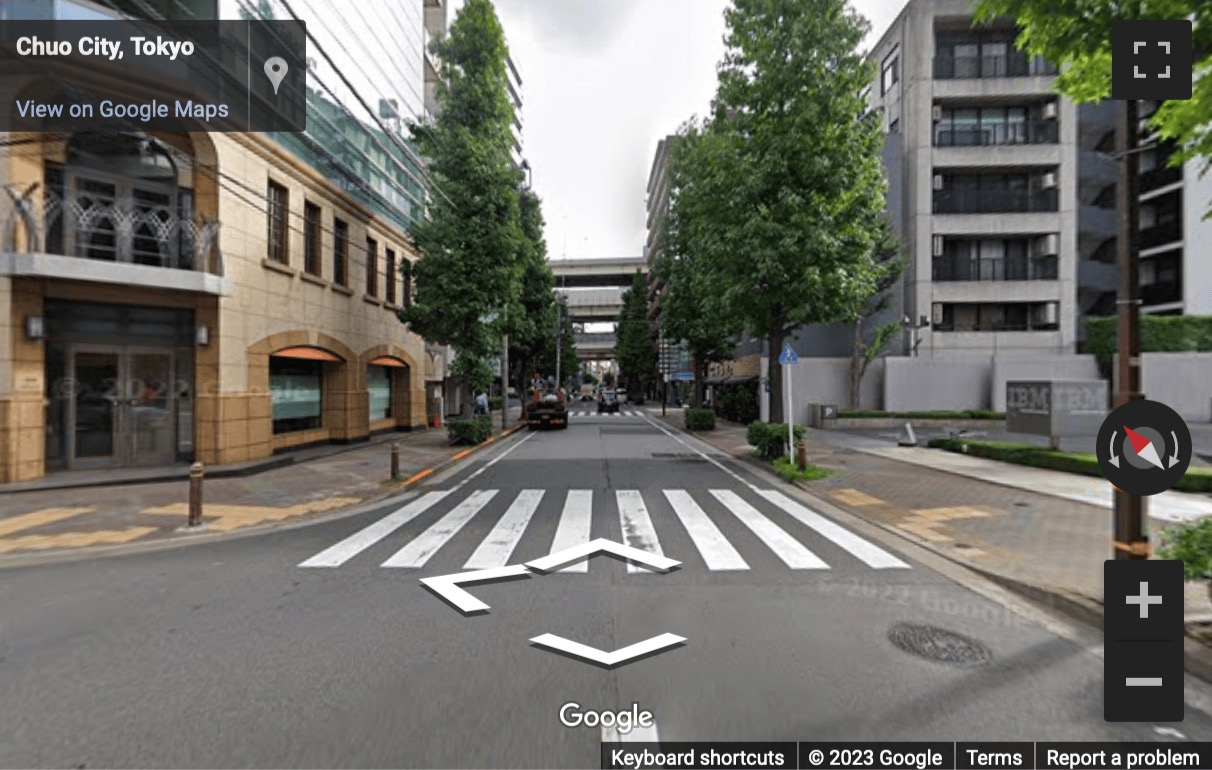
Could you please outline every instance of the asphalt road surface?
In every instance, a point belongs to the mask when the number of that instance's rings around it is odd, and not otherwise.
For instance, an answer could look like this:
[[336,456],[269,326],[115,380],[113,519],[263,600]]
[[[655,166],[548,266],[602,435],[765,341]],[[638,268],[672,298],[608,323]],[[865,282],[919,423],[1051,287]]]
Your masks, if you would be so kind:
[[[786,485],[755,475],[633,409],[631,415],[575,415],[568,430],[518,434],[453,474],[368,513],[204,545],[0,571],[0,767],[597,767],[603,729],[562,726],[558,711],[569,701],[596,711],[638,708],[654,713],[655,729],[628,733],[627,740],[711,741],[824,740],[1212,740],[1212,720],[1191,705],[1181,725],[1109,724],[1103,721],[1100,637],[1047,616],[888,534],[850,518]],[[574,571],[470,587],[492,611],[468,618],[418,584],[420,578],[525,562],[592,538],[607,538],[679,560],[680,569],[659,575],[601,555]],[[529,640],[546,632],[609,652],[667,632],[686,638],[685,645],[609,670],[535,646]],[[920,640],[930,634],[912,626],[929,626],[962,635],[976,644],[927,644],[960,660],[944,663],[907,652],[890,637]],[[1189,679],[1189,703],[1209,703],[1205,687]]]

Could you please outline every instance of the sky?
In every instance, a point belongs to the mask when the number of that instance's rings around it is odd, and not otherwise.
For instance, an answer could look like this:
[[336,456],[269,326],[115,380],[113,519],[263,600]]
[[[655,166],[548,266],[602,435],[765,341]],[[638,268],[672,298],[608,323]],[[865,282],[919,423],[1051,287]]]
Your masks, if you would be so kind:
[[[641,256],[645,240],[646,186],[658,142],[689,118],[706,114],[716,87],[716,66],[723,54],[724,12],[729,0],[494,0],[512,55],[523,79],[523,139],[525,154],[532,168],[532,185],[543,200],[548,251],[551,259]],[[866,45],[874,44],[904,6],[907,0],[851,0],[852,5],[873,24]],[[451,4],[450,21],[463,3]]]

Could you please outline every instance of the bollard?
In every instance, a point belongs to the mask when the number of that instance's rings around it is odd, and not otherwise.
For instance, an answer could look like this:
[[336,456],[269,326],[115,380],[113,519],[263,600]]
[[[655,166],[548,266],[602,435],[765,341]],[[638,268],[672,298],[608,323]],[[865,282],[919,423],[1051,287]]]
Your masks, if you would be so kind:
[[796,443],[796,463],[799,470],[802,471],[806,470],[807,463],[806,444],[804,440],[801,440]]
[[395,481],[399,476],[399,442],[392,442],[391,446],[390,461],[390,479]]
[[202,522],[202,485],[204,473],[204,467],[201,462],[196,462],[190,467],[189,478],[189,498],[188,527],[199,527]]

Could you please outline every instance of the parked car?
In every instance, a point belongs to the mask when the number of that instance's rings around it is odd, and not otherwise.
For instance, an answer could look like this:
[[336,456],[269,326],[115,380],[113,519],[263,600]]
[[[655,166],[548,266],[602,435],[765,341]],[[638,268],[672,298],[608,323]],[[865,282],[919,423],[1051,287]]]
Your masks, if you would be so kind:
[[598,414],[619,412],[619,401],[615,391],[605,390],[600,393],[598,404]]

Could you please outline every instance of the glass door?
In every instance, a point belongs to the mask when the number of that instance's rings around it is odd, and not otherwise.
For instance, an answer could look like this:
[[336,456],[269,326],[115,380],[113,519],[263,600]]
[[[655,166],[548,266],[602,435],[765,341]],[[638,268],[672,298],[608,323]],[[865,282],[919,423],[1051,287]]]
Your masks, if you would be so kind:
[[77,346],[70,352],[68,381],[72,384],[71,415],[69,423],[72,427],[70,438],[71,447],[69,466],[75,468],[89,468],[110,467],[121,463],[120,416],[121,357],[118,350]]
[[151,465],[170,464],[175,456],[175,423],[173,413],[173,375],[172,356],[171,352],[148,349],[129,349],[126,353],[126,381],[129,409],[127,445],[129,450],[128,465]]

